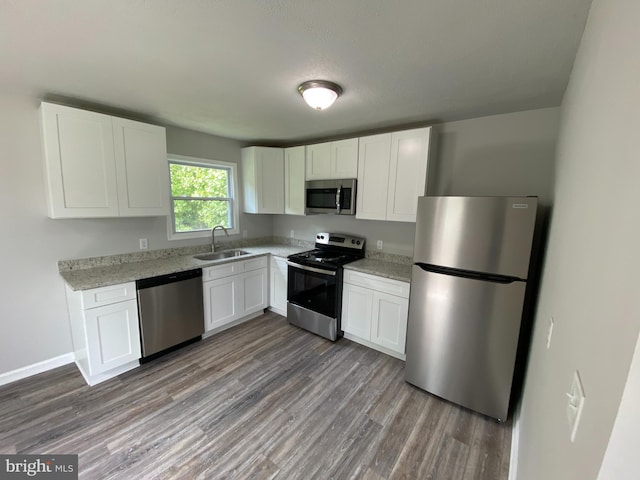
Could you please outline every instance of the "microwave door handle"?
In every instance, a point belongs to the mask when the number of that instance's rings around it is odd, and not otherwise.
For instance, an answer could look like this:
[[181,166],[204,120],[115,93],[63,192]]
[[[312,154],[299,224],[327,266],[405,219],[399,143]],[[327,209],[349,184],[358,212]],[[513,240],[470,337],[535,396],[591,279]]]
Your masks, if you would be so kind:
[[339,186],[336,193],[336,200],[337,214],[340,214],[341,210],[341,192],[342,188],[343,187]]

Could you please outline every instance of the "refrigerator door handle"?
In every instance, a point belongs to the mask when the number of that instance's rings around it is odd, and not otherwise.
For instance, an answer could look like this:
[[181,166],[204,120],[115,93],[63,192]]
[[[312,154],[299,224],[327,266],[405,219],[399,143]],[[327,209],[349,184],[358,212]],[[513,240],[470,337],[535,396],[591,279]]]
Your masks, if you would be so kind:
[[522,279],[517,277],[500,275],[495,274],[471,271],[453,268],[418,262],[415,265],[425,271],[440,274],[477,280],[503,284],[509,284],[515,282],[526,281],[526,279]]

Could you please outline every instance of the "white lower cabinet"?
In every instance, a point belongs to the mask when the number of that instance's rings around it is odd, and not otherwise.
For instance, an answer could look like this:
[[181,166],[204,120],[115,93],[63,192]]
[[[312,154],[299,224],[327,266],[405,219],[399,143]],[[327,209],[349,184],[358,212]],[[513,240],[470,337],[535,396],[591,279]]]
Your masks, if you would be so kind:
[[203,283],[205,322],[205,329],[207,333],[213,333],[223,330],[241,322],[249,316],[265,309],[268,305],[267,294],[268,290],[267,265],[267,257],[259,257],[252,259],[242,260],[203,269]]
[[82,291],[73,291],[67,286],[67,296],[76,364],[89,385],[94,385],[138,366],[141,355],[137,302],[134,282]]
[[242,293],[239,297],[242,302],[242,307],[239,312],[241,316],[248,315],[265,309],[268,305],[268,278],[266,264],[266,257],[264,257],[265,263],[263,268],[243,274],[241,278],[242,285],[241,286]]
[[343,288],[342,326],[344,337],[404,360],[408,311],[409,283],[349,270],[345,270]]
[[239,318],[239,301],[237,297],[240,291],[238,275],[203,283],[204,290],[205,314],[205,330],[209,331],[227,324]]
[[272,256],[270,264],[270,306],[271,310],[281,315],[286,316],[287,304],[287,266],[286,259]]

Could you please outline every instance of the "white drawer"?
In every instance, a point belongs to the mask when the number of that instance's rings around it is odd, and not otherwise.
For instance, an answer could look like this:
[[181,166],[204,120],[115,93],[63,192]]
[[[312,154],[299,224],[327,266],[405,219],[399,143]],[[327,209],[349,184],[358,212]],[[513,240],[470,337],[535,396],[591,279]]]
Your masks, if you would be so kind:
[[116,303],[127,300],[136,299],[136,293],[135,282],[130,282],[128,283],[115,285],[86,290],[82,292],[83,304],[84,309],[88,309]]
[[262,268],[266,268],[268,264],[268,259],[266,255],[261,257],[253,258],[245,260],[240,260],[227,263],[220,265],[203,268],[203,281],[207,281],[222,278],[233,275]]
[[236,262],[231,262],[216,266],[209,267],[203,268],[203,281],[207,281],[225,277],[239,273],[244,272],[243,266],[243,262],[238,261]]
[[344,270],[344,282],[347,283],[364,287],[381,292],[405,298],[409,298],[410,285],[409,283],[374,275],[367,274],[350,270]]
[[243,261],[244,265],[244,271],[249,271],[256,270],[262,268],[266,268],[268,264],[268,257],[266,256],[250,259]]

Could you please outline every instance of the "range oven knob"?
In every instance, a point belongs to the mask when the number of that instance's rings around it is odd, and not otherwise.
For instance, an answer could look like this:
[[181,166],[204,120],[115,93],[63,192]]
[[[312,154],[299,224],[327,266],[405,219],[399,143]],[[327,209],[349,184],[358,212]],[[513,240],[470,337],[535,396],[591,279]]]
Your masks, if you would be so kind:
[[358,244],[356,245],[360,245],[361,243],[361,242],[359,239],[356,243]]
[[355,244],[356,243],[354,239],[352,239],[351,242],[353,244]]

